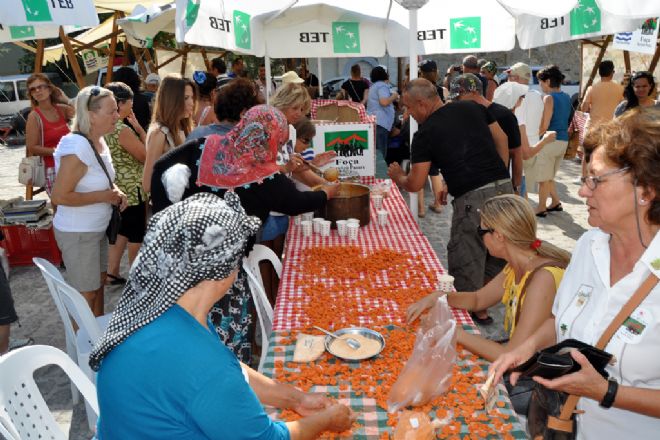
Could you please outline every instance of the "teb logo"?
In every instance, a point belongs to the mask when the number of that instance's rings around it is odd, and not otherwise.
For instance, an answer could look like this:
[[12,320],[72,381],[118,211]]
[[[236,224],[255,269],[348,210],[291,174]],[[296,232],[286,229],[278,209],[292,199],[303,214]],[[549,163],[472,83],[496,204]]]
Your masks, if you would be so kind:
[[23,7],[26,15],[26,20],[32,22],[43,22],[52,21],[51,15],[47,0],[22,0]]
[[450,19],[450,49],[481,48],[481,17],[464,17],[460,18],[454,18]]
[[360,43],[359,22],[332,22],[333,49],[334,53],[360,53]]
[[196,3],[192,0],[188,0],[186,7],[186,12],[185,14],[186,26],[191,28],[194,24],[198,16],[200,5],[200,3]]
[[601,30],[601,12],[596,3],[596,0],[579,0],[578,4],[570,13],[570,32],[572,36],[598,32]]
[[251,49],[251,38],[250,19],[250,15],[244,12],[238,10],[234,10],[233,15],[234,32],[235,40],[235,45],[240,48],[247,49]]

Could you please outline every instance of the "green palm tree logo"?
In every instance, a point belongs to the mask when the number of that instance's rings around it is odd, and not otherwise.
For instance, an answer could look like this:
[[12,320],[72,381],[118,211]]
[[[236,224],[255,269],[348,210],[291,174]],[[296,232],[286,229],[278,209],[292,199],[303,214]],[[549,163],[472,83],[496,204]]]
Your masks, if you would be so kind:
[[22,4],[26,15],[26,20],[30,22],[45,22],[52,21],[50,10],[47,0],[22,0]]

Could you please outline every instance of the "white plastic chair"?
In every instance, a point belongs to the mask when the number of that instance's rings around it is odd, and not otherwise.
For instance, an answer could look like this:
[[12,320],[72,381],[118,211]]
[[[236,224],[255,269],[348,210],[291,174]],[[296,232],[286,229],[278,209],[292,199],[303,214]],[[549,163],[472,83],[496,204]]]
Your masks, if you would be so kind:
[[269,301],[265,292],[259,268],[259,262],[265,260],[269,260],[273,265],[278,276],[281,276],[282,267],[281,263],[272,250],[262,245],[257,244],[249,255],[243,259],[243,267],[247,274],[250,288],[257,312],[260,327],[261,339],[261,347],[262,353],[258,367],[258,371],[262,372],[269,346],[269,337],[272,331],[273,314],[273,309]]
[[[95,344],[100,338],[107,327],[112,314],[108,314],[95,318],[84,297],[75,289],[65,282],[59,270],[48,261],[40,258],[33,258],[34,264],[41,270],[62,320],[65,330],[67,353],[78,365],[92,382],[95,383],[95,375],[88,363],[90,353]],[[97,422],[88,412],[88,420],[91,430]],[[72,386],[72,393],[74,404],[78,402],[77,390]],[[78,331],[74,330],[72,319],[77,323]]]
[[0,412],[2,416],[2,423],[6,423],[6,435],[10,439],[34,439],[65,440],[69,438],[61,429],[51,413],[34,379],[34,371],[48,365],[57,365],[64,371],[83,396],[88,406],[98,416],[99,410],[95,387],[80,368],[62,351],[54,347],[39,345],[20,348],[0,357]]
[[269,261],[273,266],[279,278],[281,278],[282,268],[282,263],[273,251],[269,248],[263,245],[255,244],[253,249],[247,257],[247,263],[250,269],[262,287],[263,289],[263,281],[259,266],[260,261]]

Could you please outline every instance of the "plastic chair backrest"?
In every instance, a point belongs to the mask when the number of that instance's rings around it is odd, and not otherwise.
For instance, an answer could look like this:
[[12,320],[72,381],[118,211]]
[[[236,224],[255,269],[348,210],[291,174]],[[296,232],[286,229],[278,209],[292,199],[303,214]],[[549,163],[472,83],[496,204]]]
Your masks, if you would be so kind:
[[263,288],[263,286],[256,277],[249,266],[247,258],[243,259],[243,268],[247,275],[249,285],[257,313],[261,331],[262,353],[258,369],[258,371],[262,371],[269,345],[269,337],[272,331],[273,314],[273,310]]
[[0,438],[8,440],[20,440],[18,432],[17,433],[15,429],[12,422],[7,418],[8,414],[2,409],[0,412]]
[[247,257],[249,267],[263,288],[263,281],[259,267],[259,263],[266,260],[271,262],[279,278],[281,278],[282,268],[282,263],[273,251],[269,248],[263,245],[255,244],[253,249]]
[[59,426],[49,409],[34,379],[34,371],[48,365],[57,365],[64,371],[82,394],[93,411],[98,415],[99,411],[95,387],[75,363],[65,353],[54,347],[39,345],[20,348],[0,357],[0,399],[1,411],[4,415],[5,420],[10,421],[13,426],[8,426],[8,431],[16,431],[21,439],[36,439],[63,440],[68,438]]

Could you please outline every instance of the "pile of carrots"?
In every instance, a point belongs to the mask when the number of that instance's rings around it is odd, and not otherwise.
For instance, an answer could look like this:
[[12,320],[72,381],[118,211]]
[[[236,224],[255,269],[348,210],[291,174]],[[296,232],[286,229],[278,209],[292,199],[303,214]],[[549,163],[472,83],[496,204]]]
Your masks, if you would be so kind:
[[[322,248],[311,248],[304,251],[296,285],[303,290],[304,298],[298,305],[307,320],[307,326],[291,332],[280,332],[275,343],[275,352],[284,351],[283,346],[295,345],[295,336],[298,332],[319,333],[309,328],[314,325],[336,330],[348,326],[366,326],[382,333],[387,345],[377,358],[357,363],[345,363],[326,353],[315,362],[304,364],[276,360],[272,377],[280,381],[292,384],[305,391],[311,391],[314,386],[337,386],[339,401],[348,400],[351,396],[375,400],[376,405],[386,412],[388,394],[413,350],[415,339],[415,329],[405,325],[405,312],[408,306],[432,291],[437,279],[435,273],[428,268],[420,257],[387,249],[378,249],[366,255],[356,246],[337,246]],[[428,413],[431,417],[447,421],[439,432],[438,438],[474,439],[492,436],[510,438],[511,424],[510,416],[499,411],[505,402],[501,402],[489,413],[485,412],[477,389],[485,380],[483,361],[459,347],[459,358],[454,370],[451,385],[445,394],[416,409]],[[292,411],[284,411],[279,415],[282,420],[294,420],[299,417]],[[326,433],[323,438],[350,437],[350,432],[339,434]],[[393,427],[397,422],[397,414],[389,414],[388,426]],[[461,434],[461,425],[468,425],[469,435]],[[386,431],[380,438],[389,438]],[[352,429],[360,428],[356,422]]]

